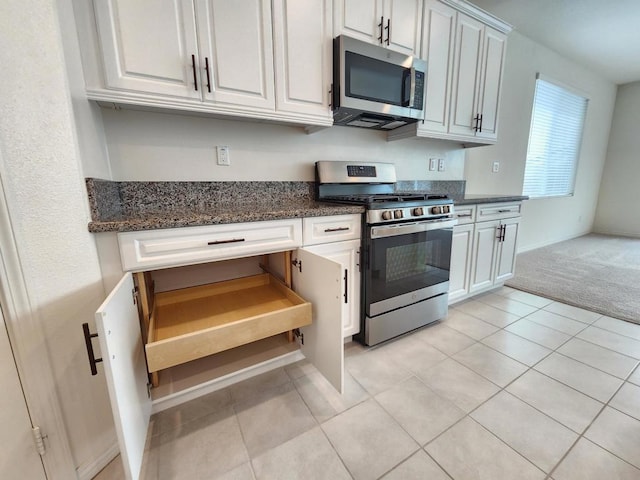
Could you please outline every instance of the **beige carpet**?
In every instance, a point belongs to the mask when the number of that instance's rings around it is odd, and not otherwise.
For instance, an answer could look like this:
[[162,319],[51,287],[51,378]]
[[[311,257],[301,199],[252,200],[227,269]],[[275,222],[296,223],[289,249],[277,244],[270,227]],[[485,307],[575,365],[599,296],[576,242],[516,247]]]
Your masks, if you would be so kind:
[[516,261],[515,277],[506,282],[507,286],[556,300],[613,317],[640,323],[640,238],[619,237],[595,234],[591,234],[519,254]]

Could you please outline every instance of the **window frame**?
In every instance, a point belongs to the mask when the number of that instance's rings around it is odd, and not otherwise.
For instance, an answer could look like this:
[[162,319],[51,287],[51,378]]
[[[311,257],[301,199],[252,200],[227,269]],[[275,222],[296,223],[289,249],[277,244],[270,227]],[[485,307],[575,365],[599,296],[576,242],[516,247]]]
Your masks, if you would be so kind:
[[[529,134],[525,159],[525,170],[523,174],[522,190],[522,194],[527,196],[531,199],[543,199],[569,197],[574,196],[583,141],[589,107],[590,99],[589,95],[579,89],[541,74],[537,72],[536,77],[529,129]],[[543,82],[555,88],[563,90],[561,93],[578,97],[582,100],[576,100],[576,104],[583,103],[583,105],[579,106],[582,112],[582,119],[575,118],[575,120],[581,122],[580,131],[571,139],[575,147],[571,153],[575,153],[575,157],[572,162],[572,167],[570,183],[565,193],[545,193],[541,195],[536,195],[531,192],[527,193],[525,189],[527,168],[532,156],[531,148],[534,131],[534,125],[536,121],[536,100],[538,97],[538,90],[539,82]],[[545,151],[544,161],[544,165],[550,164],[549,157]],[[550,142],[546,136],[544,145],[546,149]],[[545,177],[539,176],[548,182],[551,176],[547,175]]]

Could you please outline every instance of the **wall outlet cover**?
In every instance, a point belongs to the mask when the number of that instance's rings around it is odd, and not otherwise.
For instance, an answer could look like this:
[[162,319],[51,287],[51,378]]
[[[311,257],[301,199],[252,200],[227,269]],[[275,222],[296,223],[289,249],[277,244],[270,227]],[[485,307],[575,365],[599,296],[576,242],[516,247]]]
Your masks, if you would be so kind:
[[499,171],[500,163],[496,161],[497,162],[493,162],[492,167],[492,172],[494,173],[498,173]]
[[445,171],[445,162],[443,158],[440,158],[438,161],[438,171],[442,172]]
[[217,146],[217,164],[223,166],[229,166],[231,165],[230,160],[229,147],[227,146]]

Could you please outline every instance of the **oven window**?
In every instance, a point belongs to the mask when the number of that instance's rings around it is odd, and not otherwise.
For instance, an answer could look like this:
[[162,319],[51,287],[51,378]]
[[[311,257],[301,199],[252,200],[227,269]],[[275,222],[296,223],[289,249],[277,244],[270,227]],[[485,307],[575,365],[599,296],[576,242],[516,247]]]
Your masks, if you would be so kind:
[[449,274],[451,251],[452,229],[442,229],[431,231],[401,235],[370,240],[368,268],[365,277],[365,294],[368,305],[383,300],[441,283],[449,280]]

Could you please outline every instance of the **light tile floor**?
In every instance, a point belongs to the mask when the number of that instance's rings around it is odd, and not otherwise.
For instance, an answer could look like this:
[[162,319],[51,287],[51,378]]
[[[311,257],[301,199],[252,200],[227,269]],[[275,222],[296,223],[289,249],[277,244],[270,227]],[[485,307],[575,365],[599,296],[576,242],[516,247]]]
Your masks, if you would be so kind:
[[[505,287],[452,307],[447,319],[377,347],[367,348],[355,343],[347,344],[345,392],[341,397],[310,364],[302,362],[265,374],[153,416],[142,478],[149,480],[188,479],[449,479],[552,479],[557,480],[640,479],[640,325],[628,323]],[[124,478],[118,457],[95,479],[110,480]]]

